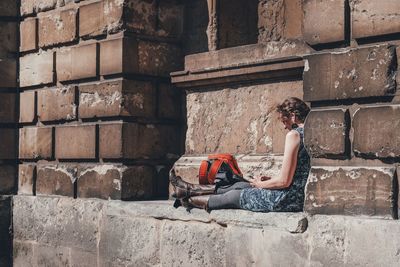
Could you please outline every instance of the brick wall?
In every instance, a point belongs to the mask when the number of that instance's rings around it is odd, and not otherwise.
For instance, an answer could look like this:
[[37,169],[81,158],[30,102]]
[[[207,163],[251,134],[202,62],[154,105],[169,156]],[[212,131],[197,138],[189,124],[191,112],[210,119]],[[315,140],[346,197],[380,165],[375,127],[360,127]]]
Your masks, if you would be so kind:
[[181,93],[170,84],[169,73],[181,68],[183,60],[180,42],[183,25],[183,6],[177,1],[100,0],[96,1],[49,1],[21,0],[20,84],[21,88],[20,103],[19,156],[20,160],[18,193],[30,195],[58,195],[72,197],[97,197],[107,199],[151,199],[167,196],[167,170],[182,151],[181,139],[182,121]]

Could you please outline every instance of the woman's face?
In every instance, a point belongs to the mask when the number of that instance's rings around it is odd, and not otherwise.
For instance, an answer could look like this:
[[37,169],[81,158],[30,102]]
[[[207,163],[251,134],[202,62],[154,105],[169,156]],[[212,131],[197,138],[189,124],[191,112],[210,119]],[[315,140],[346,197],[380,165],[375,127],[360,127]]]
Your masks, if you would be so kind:
[[292,126],[295,122],[295,115],[292,113],[289,118],[281,113],[279,113],[279,119],[283,124],[285,129],[290,130],[288,131],[292,130]]

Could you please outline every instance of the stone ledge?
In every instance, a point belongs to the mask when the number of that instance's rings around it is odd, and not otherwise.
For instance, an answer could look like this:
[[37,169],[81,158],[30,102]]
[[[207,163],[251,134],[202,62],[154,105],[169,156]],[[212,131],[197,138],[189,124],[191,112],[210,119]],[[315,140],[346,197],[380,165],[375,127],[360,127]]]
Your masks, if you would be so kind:
[[[400,232],[400,225],[398,221],[356,217],[315,215],[310,217],[302,213],[255,213],[239,210],[213,211],[209,214],[202,210],[193,210],[188,214],[184,208],[173,209],[171,201],[133,202],[109,201],[94,199],[76,199],[61,197],[41,197],[15,196],[13,209],[14,235],[14,266],[34,266],[38,262],[55,266],[69,266],[78,261],[81,266],[257,266],[396,266],[400,260],[400,240],[396,237]],[[300,223],[305,231],[294,231]],[[380,246],[372,245],[371,240]]]

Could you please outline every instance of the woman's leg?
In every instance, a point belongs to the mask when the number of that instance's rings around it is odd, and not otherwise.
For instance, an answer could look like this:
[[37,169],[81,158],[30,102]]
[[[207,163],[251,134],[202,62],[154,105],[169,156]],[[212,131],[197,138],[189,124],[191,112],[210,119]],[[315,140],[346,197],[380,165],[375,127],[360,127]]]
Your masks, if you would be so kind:
[[207,206],[208,210],[225,209],[240,209],[240,198],[241,190],[231,190],[227,192],[222,194],[215,195],[211,195],[208,200]]
[[248,182],[244,182],[245,181],[241,182],[236,182],[235,184],[231,185],[224,186],[222,187],[218,187],[216,190],[216,194],[223,194],[230,191],[235,190],[240,190],[242,189],[251,187],[250,183]]

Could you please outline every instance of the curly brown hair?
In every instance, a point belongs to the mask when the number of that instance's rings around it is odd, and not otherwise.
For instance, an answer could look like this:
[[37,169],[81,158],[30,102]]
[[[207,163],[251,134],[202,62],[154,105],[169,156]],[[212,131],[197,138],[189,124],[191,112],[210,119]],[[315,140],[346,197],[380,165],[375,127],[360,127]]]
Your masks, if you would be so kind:
[[304,121],[310,110],[310,109],[306,103],[300,99],[295,97],[291,97],[286,99],[282,102],[282,104],[277,105],[276,110],[277,112],[282,114],[283,116],[290,117],[291,113],[294,113],[296,117],[299,121],[304,122]]

